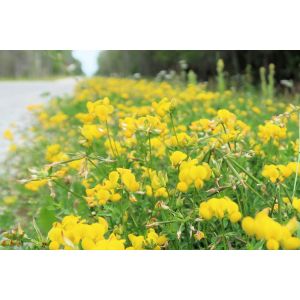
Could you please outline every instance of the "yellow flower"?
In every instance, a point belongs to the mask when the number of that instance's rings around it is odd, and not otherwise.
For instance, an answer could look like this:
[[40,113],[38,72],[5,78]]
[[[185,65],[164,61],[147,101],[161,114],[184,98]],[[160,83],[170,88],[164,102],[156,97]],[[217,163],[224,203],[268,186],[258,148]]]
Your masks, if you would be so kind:
[[267,178],[271,180],[270,181],[274,183],[278,180],[280,182],[284,181],[287,178],[294,172],[293,165],[294,164],[290,163],[287,165],[265,165],[262,172],[262,175]]
[[238,205],[229,198],[228,197],[225,197],[221,198],[212,198],[206,201],[201,203],[199,209],[199,215],[206,220],[210,220],[212,217],[216,217],[220,219],[224,218],[226,214],[228,215],[229,219],[232,223],[236,223],[240,220],[242,216],[239,210],[239,209]]
[[278,178],[279,178],[280,174],[278,170],[275,165],[265,165],[263,170],[262,172],[262,176],[263,176],[270,179],[271,181],[271,182],[275,183]]
[[8,129],[4,131],[3,136],[5,139],[12,141],[14,138],[13,134],[11,130]]
[[168,193],[165,187],[162,187],[156,190],[154,195],[156,198],[161,197],[166,198],[168,197]]
[[140,250],[144,248],[145,240],[144,236],[137,236],[133,234],[129,234],[128,237],[131,243],[133,248],[136,250]]
[[220,109],[219,111],[218,109],[217,115],[219,119],[227,125],[231,124],[229,123],[234,123],[236,119],[236,116],[232,113],[229,111],[225,109]]
[[179,191],[184,193],[187,192],[188,188],[188,185],[184,182],[179,182],[177,185],[177,190],[179,190]]
[[[201,165],[197,165],[198,161],[194,159],[194,160],[183,161],[180,166],[179,176],[179,183],[180,181],[179,187],[177,184],[177,188],[183,192],[186,188],[193,184],[196,189],[199,189],[203,187],[205,181],[209,180],[211,175],[211,170],[208,164],[204,163]],[[181,184],[185,182],[185,185]]]
[[15,196],[6,196],[8,197],[4,197],[3,200],[4,204],[9,205],[11,205],[15,203],[17,199]]
[[49,245],[49,250],[58,250],[60,246],[60,244],[56,241],[52,241]]
[[35,192],[39,190],[39,188],[47,184],[48,180],[46,179],[42,179],[44,180],[34,180],[29,182],[25,184],[25,188],[27,189]]
[[171,103],[167,98],[163,98],[160,102],[152,102],[152,106],[157,114],[161,117],[163,117],[169,112],[171,107]]
[[242,219],[242,215],[239,211],[235,211],[237,212],[232,212],[234,213],[230,214],[229,218],[232,223],[236,223],[236,222],[240,221],[241,217]]
[[278,241],[274,239],[270,239],[269,241],[268,239],[266,246],[268,250],[278,250],[280,246]]
[[292,234],[297,230],[298,224],[295,218],[291,219],[286,225],[282,225],[274,220],[269,216],[267,211],[264,210],[256,214],[255,218],[245,217],[242,222],[242,227],[246,234],[250,236],[254,236],[258,240],[263,240],[267,241],[266,245],[267,249],[273,250],[277,250],[280,246],[284,249],[295,249],[300,248],[300,239],[292,236]]
[[181,164],[181,162],[187,158],[187,155],[184,153],[180,151],[176,151],[172,153],[170,157],[171,162],[173,167],[175,167]]
[[98,200],[100,205],[102,205],[106,203],[109,199],[110,198],[110,194],[107,190],[103,189],[100,189],[96,194],[96,196]]
[[194,234],[194,238],[198,241],[203,240],[201,239],[205,238],[205,236],[204,232],[200,231],[198,231]]
[[95,116],[93,114],[79,113],[74,116],[83,123],[86,124],[90,123],[94,120]]
[[166,236],[157,234],[154,229],[150,228],[147,232],[147,233],[146,237],[142,236],[138,236],[133,234],[129,234],[128,237],[132,245],[133,246],[126,248],[129,250],[141,250],[146,248],[147,249],[153,249],[157,250],[161,249],[162,246],[166,246],[168,241]]
[[146,185],[146,192],[147,196],[151,197],[153,195],[153,191],[151,186],[150,185]]
[[162,158],[165,154],[166,150],[166,147],[162,140],[160,138],[154,137],[156,138],[151,138],[150,142],[152,150],[152,155],[156,157]]
[[255,234],[255,220],[254,222],[253,218],[249,217],[245,217],[244,219],[243,217],[242,223],[242,227],[244,231],[245,231],[247,235],[252,236]]
[[283,241],[283,245],[284,249],[289,250],[295,250],[300,248],[300,239],[296,237],[290,237],[288,238]]
[[17,145],[13,143],[11,145],[10,143],[9,150],[11,152],[15,152],[17,149]]
[[58,113],[50,118],[50,120],[49,120],[51,125],[57,125],[63,123],[68,117],[67,115],[61,112]]
[[121,250],[125,249],[124,242],[125,244],[125,240],[119,239],[115,234],[111,234],[108,238],[104,237],[108,230],[108,225],[105,219],[99,217],[98,222],[88,224],[83,220],[79,217],[71,215],[64,217],[61,223],[54,223],[48,234],[48,237],[50,241],[49,248],[51,250],[56,250],[62,248],[66,250],[73,250],[80,249],[80,245],[84,250]]
[[105,133],[105,131],[100,127],[96,125],[92,124],[85,124],[82,128],[81,130],[81,134],[86,138],[89,143],[91,143],[93,140],[98,139],[104,135]]
[[117,157],[124,153],[125,153],[126,149],[120,144],[121,143],[112,139],[107,139],[104,144],[105,148],[107,149],[110,156],[114,158],[115,157]]
[[163,122],[162,122],[160,118],[155,116],[148,115],[144,117],[142,117],[136,120],[137,129],[138,129],[147,133],[152,132],[163,135],[167,130],[167,124]]
[[46,150],[46,154],[45,157],[47,161],[54,162],[63,161],[68,159],[68,157],[65,153],[61,152],[61,146],[58,144],[51,144],[53,145],[49,145]]
[[295,197],[294,197],[292,201],[292,205],[299,213],[300,211],[300,199]]
[[119,168],[116,170],[120,173],[122,182],[125,185],[126,189],[130,192],[134,192],[138,191],[139,187],[139,183],[136,180],[135,175],[130,171],[132,170]]
[[171,147],[177,147],[175,146],[184,147],[190,145],[195,144],[197,140],[196,136],[191,136],[184,132],[180,132],[175,135],[177,136],[172,136],[168,139],[166,140],[166,144]]
[[103,122],[107,122],[111,114],[113,113],[114,109],[112,105],[111,106],[110,101],[107,97],[105,98],[97,101],[93,103],[92,102],[88,102],[87,107],[88,107],[89,113],[93,113],[97,116],[99,120]]
[[280,127],[279,125],[273,124],[273,123],[269,121],[264,125],[259,125],[259,130],[258,135],[261,140],[263,143],[267,143],[271,140],[277,142],[282,139],[286,138],[287,134],[287,128],[285,127]]
[[[300,173],[300,165],[297,164],[297,162],[291,162],[289,163],[288,163],[287,167],[291,169],[294,173],[297,173],[297,170],[298,172],[298,176]],[[298,167],[298,170],[297,169]]]

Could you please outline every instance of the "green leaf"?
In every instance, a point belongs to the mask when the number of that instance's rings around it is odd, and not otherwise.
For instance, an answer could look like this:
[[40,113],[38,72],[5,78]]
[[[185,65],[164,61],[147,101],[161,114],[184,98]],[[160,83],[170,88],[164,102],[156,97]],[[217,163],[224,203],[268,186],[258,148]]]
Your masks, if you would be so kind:
[[50,210],[45,207],[43,208],[42,208],[38,217],[36,221],[37,224],[42,233],[42,234],[46,235],[51,228],[53,223],[54,222],[56,221],[56,217],[54,213],[54,211]]

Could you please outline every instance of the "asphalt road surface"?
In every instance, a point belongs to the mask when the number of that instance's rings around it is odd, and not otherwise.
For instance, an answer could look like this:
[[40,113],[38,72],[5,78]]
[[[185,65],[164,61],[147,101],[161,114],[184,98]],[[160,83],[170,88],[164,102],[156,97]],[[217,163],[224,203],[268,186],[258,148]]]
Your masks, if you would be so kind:
[[27,110],[26,107],[31,104],[35,104],[46,103],[52,96],[61,96],[72,93],[77,80],[74,78],[68,78],[64,79],[44,81],[0,81],[0,160],[4,157],[9,144],[3,137],[3,133],[11,124],[15,124],[19,127],[25,127],[30,119],[30,114]]

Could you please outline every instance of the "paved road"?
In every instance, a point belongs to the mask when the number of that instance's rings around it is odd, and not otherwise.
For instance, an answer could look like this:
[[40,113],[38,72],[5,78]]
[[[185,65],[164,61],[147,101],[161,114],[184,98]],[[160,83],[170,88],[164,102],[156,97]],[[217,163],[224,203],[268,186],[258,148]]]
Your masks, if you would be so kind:
[[[30,104],[46,103],[52,96],[61,96],[72,93],[76,82],[76,78],[67,78],[65,79],[46,81],[0,81],[0,159],[5,154],[8,144],[3,138],[3,133],[12,123],[16,123],[20,127],[26,126],[29,116],[30,115],[26,108]],[[47,95],[44,93],[50,93]]]

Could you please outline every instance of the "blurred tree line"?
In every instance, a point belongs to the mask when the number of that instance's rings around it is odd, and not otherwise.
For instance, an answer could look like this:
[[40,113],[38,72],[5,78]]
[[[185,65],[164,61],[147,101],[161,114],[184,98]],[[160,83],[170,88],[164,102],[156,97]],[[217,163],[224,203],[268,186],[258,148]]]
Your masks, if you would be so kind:
[[237,77],[242,74],[247,74],[247,76],[252,76],[251,80],[255,83],[259,83],[259,68],[263,66],[267,69],[270,62],[276,65],[275,79],[279,80],[286,79],[291,79],[295,81],[300,81],[300,74],[299,70],[300,64],[300,51],[284,51],[272,50],[268,51],[238,50],[210,51],[198,50],[200,51],[190,51],[186,50],[182,51],[176,50],[172,51],[160,50],[129,51],[125,50],[121,51],[117,51],[101,51],[98,60],[98,75],[112,75],[127,76],[135,73],[139,73],[143,76],[155,76],[162,70],[180,72],[180,61],[184,60],[187,64],[187,71],[192,70],[196,73],[199,80],[206,81],[216,76],[216,63],[219,58],[223,59],[225,66],[225,71],[228,76]]
[[9,78],[36,78],[52,76],[69,75],[77,75],[82,74],[81,65],[79,61],[73,58],[72,51],[67,50],[39,51],[15,50],[11,51],[2,50],[0,53],[0,77]]

